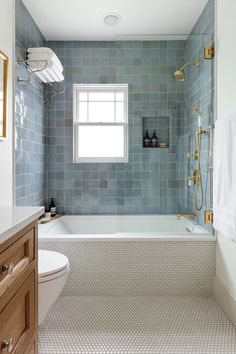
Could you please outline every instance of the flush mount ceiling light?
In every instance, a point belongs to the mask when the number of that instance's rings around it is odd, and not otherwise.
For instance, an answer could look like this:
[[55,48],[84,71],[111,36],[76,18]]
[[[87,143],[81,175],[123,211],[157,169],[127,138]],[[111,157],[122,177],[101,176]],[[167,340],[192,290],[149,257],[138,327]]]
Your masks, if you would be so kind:
[[114,26],[119,24],[121,20],[121,16],[119,14],[110,12],[111,13],[105,13],[107,14],[103,15],[103,21],[106,25],[110,26]]

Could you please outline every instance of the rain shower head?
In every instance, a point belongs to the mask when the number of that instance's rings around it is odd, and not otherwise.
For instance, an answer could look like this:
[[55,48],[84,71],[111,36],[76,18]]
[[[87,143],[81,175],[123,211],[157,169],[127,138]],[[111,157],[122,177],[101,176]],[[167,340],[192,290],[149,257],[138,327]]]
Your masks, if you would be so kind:
[[184,82],[185,80],[185,73],[184,69],[188,66],[195,66],[197,68],[199,66],[199,62],[198,61],[191,63],[187,63],[184,65],[178,70],[174,72],[173,77],[177,82]]

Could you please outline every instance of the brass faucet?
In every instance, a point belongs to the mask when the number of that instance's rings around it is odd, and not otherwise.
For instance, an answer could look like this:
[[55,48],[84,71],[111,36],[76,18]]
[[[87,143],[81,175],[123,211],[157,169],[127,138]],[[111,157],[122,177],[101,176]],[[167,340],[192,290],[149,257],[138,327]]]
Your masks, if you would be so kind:
[[195,213],[185,213],[181,214],[177,214],[177,219],[180,220],[185,217],[194,219],[194,221],[197,217],[197,214]]

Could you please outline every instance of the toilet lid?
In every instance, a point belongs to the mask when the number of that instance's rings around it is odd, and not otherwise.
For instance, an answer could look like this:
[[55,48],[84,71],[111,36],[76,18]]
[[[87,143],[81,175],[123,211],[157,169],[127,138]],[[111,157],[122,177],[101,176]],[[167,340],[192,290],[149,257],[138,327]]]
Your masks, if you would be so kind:
[[60,253],[52,251],[43,250],[39,250],[38,257],[39,257],[38,268],[38,274],[39,278],[51,275],[60,272],[64,271],[69,265],[69,261],[67,257],[64,255]]

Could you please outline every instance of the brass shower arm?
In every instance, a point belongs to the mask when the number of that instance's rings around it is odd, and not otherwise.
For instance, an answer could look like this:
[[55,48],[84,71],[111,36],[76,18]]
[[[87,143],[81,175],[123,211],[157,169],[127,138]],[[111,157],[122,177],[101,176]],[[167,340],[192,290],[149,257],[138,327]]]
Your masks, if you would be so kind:
[[188,66],[193,66],[198,67],[199,65],[199,61],[198,60],[195,62],[189,62],[183,65],[180,69],[180,71],[182,71]]

